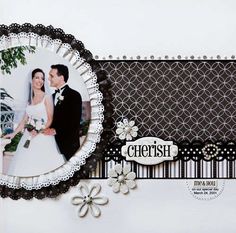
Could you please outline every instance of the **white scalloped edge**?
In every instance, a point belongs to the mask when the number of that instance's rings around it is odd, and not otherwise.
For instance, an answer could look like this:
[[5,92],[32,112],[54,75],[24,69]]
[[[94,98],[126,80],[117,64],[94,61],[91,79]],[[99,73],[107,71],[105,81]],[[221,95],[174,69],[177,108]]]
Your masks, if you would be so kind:
[[86,160],[96,148],[96,144],[100,141],[100,135],[102,131],[102,123],[104,119],[103,113],[104,109],[102,102],[103,97],[101,91],[100,93],[96,74],[92,71],[91,66],[82,58],[80,56],[79,52],[72,49],[70,44],[64,43],[60,40],[57,39],[53,40],[49,37],[45,35],[40,37],[39,34],[22,32],[18,34],[11,34],[8,36],[4,36],[0,37],[0,50],[2,50],[18,46],[33,46],[46,49],[55,53],[69,61],[72,66],[76,69],[82,78],[87,88],[90,99],[91,107],[91,118],[87,136],[85,141],[73,157],[61,167],[48,173],[32,177],[17,177],[0,174],[0,184],[11,188],[18,189],[22,187],[28,190],[37,189],[51,185],[56,185],[61,181],[65,181],[74,175],[74,172],[78,171],[82,165],[84,165]]
[[111,55],[107,56],[109,57],[96,55],[94,56],[95,60],[115,60],[113,61],[119,60],[123,61],[125,60],[129,61],[130,60],[235,60],[236,58],[236,56],[235,55],[227,56],[222,55],[210,56],[203,55],[201,56],[195,55],[183,56],[179,55],[175,56],[167,56],[169,55],[161,56],[156,56],[152,55],[148,56],[139,56],[141,55],[128,56],[124,55],[120,56],[115,56]]

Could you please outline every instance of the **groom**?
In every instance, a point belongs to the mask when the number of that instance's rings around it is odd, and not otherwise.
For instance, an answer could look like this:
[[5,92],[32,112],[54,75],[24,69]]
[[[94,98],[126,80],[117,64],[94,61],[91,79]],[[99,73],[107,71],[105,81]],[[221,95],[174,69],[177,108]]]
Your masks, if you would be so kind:
[[52,123],[50,129],[45,130],[45,135],[55,135],[55,138],[60,151],[65,157],[68,161],[80,147],[80,135],[79,137],[81,115],[82,109],[82,101],[80,93],[70,88],[67,83],[69,76],[69,71],[67,66],[60,64],[55,64],[57,65],[52,65],[49,74],[49,78],[50,86],[56,88],[55,93],[51,96],[53,96],[54,106],[54,111]]

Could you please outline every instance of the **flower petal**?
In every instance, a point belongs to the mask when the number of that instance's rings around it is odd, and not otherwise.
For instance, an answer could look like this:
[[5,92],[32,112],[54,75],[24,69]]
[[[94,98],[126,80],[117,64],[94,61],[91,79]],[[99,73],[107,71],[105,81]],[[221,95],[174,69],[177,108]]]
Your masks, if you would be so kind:
[[132,129],[132,131],[138,131],[138,127],[137,126],[133,126]]
[[118,192],[120,191],[120,183],[116,182],[117,183],[113,184],[112,188],[113,192],[117,193]]
[[132,141],[132,137],[129,132],[127,135],[126,133],[126,140],[130,141],[131,139]]
[[101,213],[101,212],[100,208],[96,205],[94,204],[90,204],[92,205],[89,205],[90,210],[92,215],[95,217],[99,217]]
[[75,205],[81,205],[79,204],[83,203],[84,198],[79,196],[75,196],[77,197],[73,197],[71,201],[72,204]]
[[118,134],[118,135],[122,133],[123,131],[124,133],[124,129],[122,128],[117,128],[116,130],[116,134]]
[[124,140],[126,138],[126,134],[127,133],[123,132],[119,135],[119,139],[122,140]]
[[135,121],[130,121],[129,124],[130,127],[133,127],[135,125]]
[[136,182],[133,180],[126,180],[126,183],[129,188],[132,189],[136,187]]
[[80,192],[82,195],[83,196],[87,196],[89,194],[89,190],[86,184],[82,183],[81,182],[78,186],[78,188]]
[[116,164],[114,167],[115,171],[120,175],[122,172],[122,165],[120,164]]
[[94,197],[100,192],[101,188],[100,184],[94,184],[91,188],[89,195],[90,197]]
[[127,185],[122,183],[120,186],[120,191],[124,194],[128,193],[129,191],[129,189]]
[[111,186],[116,182],[117,182],[117,178],[108,177],[110,178],[107,179],[107,183],[110,187]]
[[79,210],[79,215],[80,217],[84,217],[87,213],[88,211],[88,207],[87,203],[85,203],[82,205],[81,206]]
[[126,175],[131,171],[131,166],[129,165],[125,165],[123,168],[123,174]]
[[131,172],[126,175],[126,179],[130,180],[134,180],[136,178],[136,174],[133,172]]
[[114,170],[116,169],[110,169],[108,172],[108,176],[110,177],[114,177],[112,178],[117,177],[118,177],[118,175],[116,171]]
[[124,128],[124,126],[123,122],[119,121],[118,123],[117,121],[117,127],[120,128]]
[[130,133],[131,136],[135,138],[136,136],[137,138],[138,133],[135,131],[131,130]]
[[93,199],[93,203],[97,204],[98,205],[103,205],[108,203],[109,199],[106,197],[96,197],[94,198]]
[[124,126],[128,126],[129,124],[128,118],[127,120],[126,117],[123,121]]

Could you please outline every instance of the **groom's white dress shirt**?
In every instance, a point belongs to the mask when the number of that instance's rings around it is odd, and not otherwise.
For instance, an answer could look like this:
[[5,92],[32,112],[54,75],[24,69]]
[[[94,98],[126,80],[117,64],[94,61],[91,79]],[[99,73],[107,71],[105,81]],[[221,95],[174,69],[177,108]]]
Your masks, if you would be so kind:
[[56,89],[60,91],[55,94],[54,105],[56,105],[58,101],[58,98],[61,96],[65,86],[68,84],[66,83],[58,89]]

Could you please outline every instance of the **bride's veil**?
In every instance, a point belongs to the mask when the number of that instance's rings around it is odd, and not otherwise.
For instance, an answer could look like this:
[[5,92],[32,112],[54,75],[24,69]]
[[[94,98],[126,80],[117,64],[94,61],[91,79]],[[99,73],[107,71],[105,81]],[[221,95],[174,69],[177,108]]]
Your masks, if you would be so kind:
[[16,124],[16,125],[20,122],[24,115],[26,110],[27,105],[32,101],[32,87],[31,89],[32,81],[32,71],[29,71],[27,75],[24,79],[23,88],[21,93],[22,93],[19,99],[20,100],[15,103],[14,120],[14,124]]

